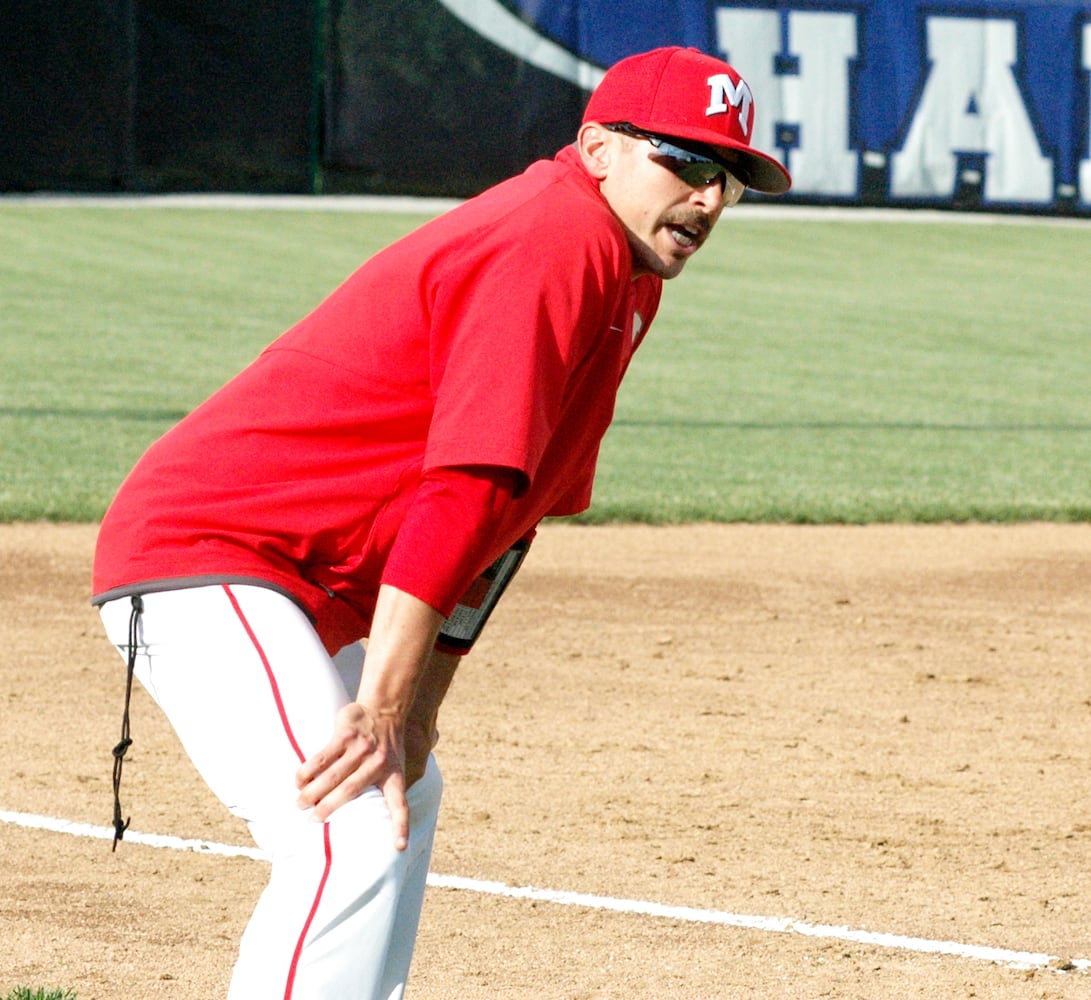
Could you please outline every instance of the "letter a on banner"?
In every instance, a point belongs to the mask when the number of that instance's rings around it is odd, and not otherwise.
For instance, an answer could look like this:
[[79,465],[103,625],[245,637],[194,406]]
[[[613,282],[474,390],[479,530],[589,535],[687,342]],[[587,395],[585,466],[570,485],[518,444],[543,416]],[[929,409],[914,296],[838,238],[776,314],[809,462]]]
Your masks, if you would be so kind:
[[951,197],[955,190],[959,155],[984,155],[985,166],[983,200],[993,203],[1049,203],[1053,197],[1053,163],[1043,155],[1014,72],[1017,61],[1016,25],[1010,20],[931,16],[927,22],[928,58],[931,64],[927,82],[902,149],[891,157],[891,194],[895,197]]

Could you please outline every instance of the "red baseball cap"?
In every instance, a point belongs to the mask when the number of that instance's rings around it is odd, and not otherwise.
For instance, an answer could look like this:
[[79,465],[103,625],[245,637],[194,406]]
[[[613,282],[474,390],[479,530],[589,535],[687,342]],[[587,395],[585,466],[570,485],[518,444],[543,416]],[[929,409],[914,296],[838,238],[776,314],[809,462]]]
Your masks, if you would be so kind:
[[750,147],[754,118],[754,101],[749,86],[730,65],[697,49],[673,46],[660,48],[623,59],[609,69],[589,100],[582,121],[606,124],[626,122],[642,130],[669,138],[694,142],[709,147],[730,168],[737,168],[740,180],[756,191],[771,194],[782,194],[791,186],[791,175],[774,157]]

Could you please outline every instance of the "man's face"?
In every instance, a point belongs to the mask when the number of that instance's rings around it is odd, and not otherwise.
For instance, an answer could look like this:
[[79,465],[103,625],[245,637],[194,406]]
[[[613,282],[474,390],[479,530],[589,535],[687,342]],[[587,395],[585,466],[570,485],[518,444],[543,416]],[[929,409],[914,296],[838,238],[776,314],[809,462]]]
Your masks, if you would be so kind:
[[703,245],[724,209],[724,188],[719,180],[693,187],[671,170],[669,158],[664,156],[647,140],[607,131],[603,138],[609,145],[609,167],[601,181],[601,192],[627,232],[634,259],[634,276],[649,273],[668,279],[678,275],[688,260]]

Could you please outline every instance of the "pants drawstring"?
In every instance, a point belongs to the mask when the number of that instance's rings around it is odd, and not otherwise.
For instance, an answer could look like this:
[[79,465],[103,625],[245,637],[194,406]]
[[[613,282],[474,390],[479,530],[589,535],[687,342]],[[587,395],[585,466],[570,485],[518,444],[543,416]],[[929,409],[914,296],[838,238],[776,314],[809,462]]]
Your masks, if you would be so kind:
[[122,812],[120,800],[120,789],[124,756],[133,742],[130,736],[130,704],[137,651],[139,618],[144,609],[142,597],[133,594],[128,639],[128,652],[124,708],[120,741],[113,750],[114,837],[112,851],[116,851],[117,843],[123,839],[124,834],[129,825],[131,817],[122,820]]

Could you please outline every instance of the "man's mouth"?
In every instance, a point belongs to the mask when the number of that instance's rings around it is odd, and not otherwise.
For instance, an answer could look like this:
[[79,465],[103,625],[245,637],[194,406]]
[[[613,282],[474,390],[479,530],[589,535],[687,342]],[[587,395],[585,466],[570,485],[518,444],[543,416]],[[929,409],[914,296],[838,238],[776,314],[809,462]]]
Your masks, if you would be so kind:
[[700,246],[708,236],[711,226],[708,220],[704,216],[692,215],[686,218],[668,222],[667,227],[676,243],[684,249],[696,248]]
[[670,226],[671,236],[674,236],[674,242],[686,248],[697,245],[700,240],[700,234],[696,229],[692,229],[687,226]]

